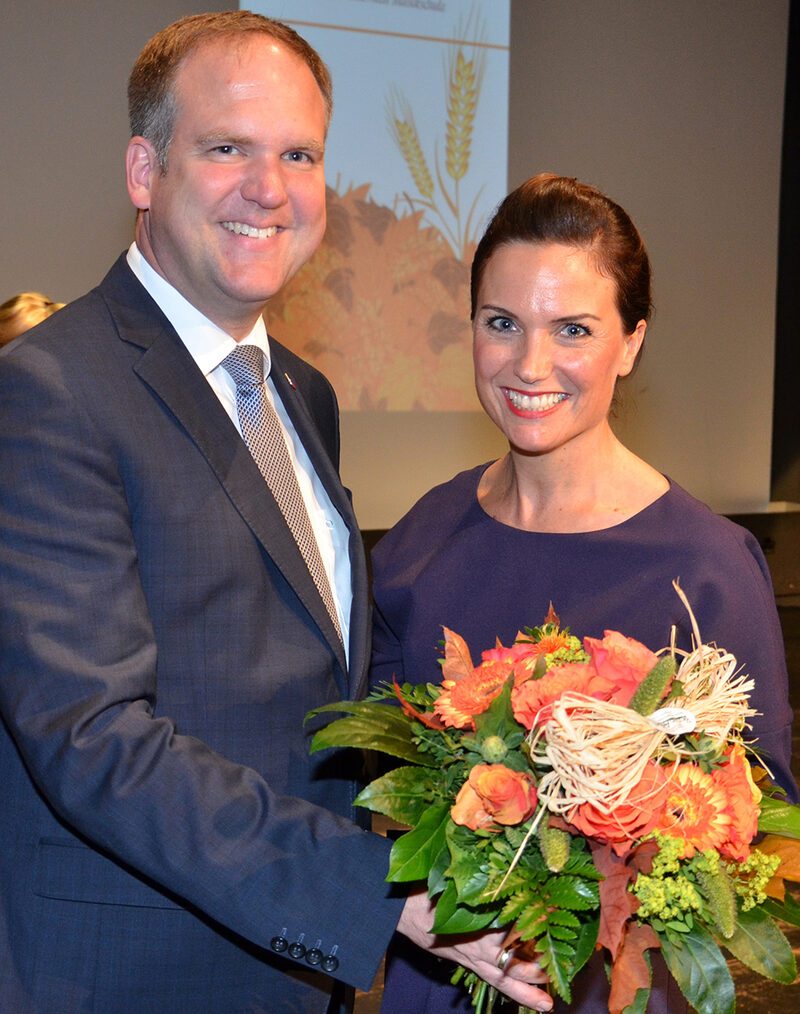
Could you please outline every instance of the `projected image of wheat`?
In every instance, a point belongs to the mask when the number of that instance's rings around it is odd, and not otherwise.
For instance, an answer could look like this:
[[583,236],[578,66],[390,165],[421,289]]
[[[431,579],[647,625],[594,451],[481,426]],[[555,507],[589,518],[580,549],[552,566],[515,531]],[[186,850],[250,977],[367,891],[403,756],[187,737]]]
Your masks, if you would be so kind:
[[467,245],[474,239],[473,215],[480,196],[479,190],[466,213],[462,203],[461,185],[469,170],[475,116],[478,104],[485,65],[484,52],[475,46],[450,46],[446,63],[446,110],[444,172],[440,164],[438,147],[434,152],[435,183],[417,128],[412,107],[396,86],[390,93],[387,103],[389,129],[401,153],[415,185],[417,194],[404,193],[403,197],[413,211],[423,210],[427,221],[442,233],[457,258],[463,259]]
[[[327,233],[315,255],[268,304],[269,332],[325,373],[334,385],[343,411],[481,411],[474,390],[469,311],[469,268],[477,241],[475,221],[486,165],[481,166],[479,153],[497,150],[497,137],[476,123],[484,75],[487,47],[475,13],[452,34],[456,41],[442,46],[444,92],[429,87],[430,101],[415,110],[398,85],[390,89],[386,105],[390,132],[400,156],[389,193],[392,206],[374,200],[371,183],[361,180],[344,185],[338,177],[327,192]],[[425,53],[437,52],[433,45],[426,45]]]

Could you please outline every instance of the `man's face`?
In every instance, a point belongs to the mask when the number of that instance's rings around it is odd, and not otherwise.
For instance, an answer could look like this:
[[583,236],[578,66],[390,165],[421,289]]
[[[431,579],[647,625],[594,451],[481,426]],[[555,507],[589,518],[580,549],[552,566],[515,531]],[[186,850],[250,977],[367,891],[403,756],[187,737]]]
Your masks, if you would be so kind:
[[141,211],[135,236],[146,259],[202,313],[237,339],[248,333],[264,306],[314,253],[325,230],[324,147],[326,124],[324,100],[310,69],[300,58],[267,36],[251,35],[238,40],[212,42],[188,56],[175,77],[176,114],[166,173],[161,174],[151,145],[140,138],[131,140],[128,151],[128,182],[132,200]]

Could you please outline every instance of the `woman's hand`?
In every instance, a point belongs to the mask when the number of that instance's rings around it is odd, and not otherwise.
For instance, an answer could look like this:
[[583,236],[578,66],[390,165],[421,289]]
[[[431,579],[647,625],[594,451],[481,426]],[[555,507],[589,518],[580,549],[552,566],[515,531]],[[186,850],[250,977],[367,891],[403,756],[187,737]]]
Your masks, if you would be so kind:
[[549,995],[531,984],[547,982],[547,977],[536,963],[511,959],[502,970],[497,964],[506,936],[505,931],[489,931],[477,935],[449,938],[438,937],[428,932],[433,920],[434,907],[425,890],[408,895],[397,929],[419,946],[435,955],[455,962],[473,971],[482,979],[516,1002],[538,1011],[550,1011],[554,1003]]

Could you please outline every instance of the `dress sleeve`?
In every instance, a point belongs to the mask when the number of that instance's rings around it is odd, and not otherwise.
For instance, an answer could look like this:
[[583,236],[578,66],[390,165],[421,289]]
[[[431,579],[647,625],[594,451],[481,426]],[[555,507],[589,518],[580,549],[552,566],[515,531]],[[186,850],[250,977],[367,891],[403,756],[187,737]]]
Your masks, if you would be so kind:
[[792,739],[791,730],[793,716],[789,701],[787,667],[782,633],[769,571],[760,546],[751,533],[738,529],[737,546],[728,548],[727,559],[719,559],[709,570],[701,592],[697,598],[700,630],[704,640],[712,641],[735,655],[741,668],[755,680],[750,703],[759,713],[751,720],[751,738],[777,784],[786,790],[790,801],[797,802],[800,796],[791,768]]

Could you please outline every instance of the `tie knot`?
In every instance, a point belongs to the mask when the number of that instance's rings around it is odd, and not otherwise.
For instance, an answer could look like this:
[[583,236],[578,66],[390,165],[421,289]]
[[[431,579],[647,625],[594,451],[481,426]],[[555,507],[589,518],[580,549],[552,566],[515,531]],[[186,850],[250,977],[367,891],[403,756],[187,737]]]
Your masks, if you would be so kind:
[[222,362],[223,367],[233,380],[237,388],[250,389],[260,387],[264,380],[264,356],[261,349],[252,345],[241,345],[232,351]]

